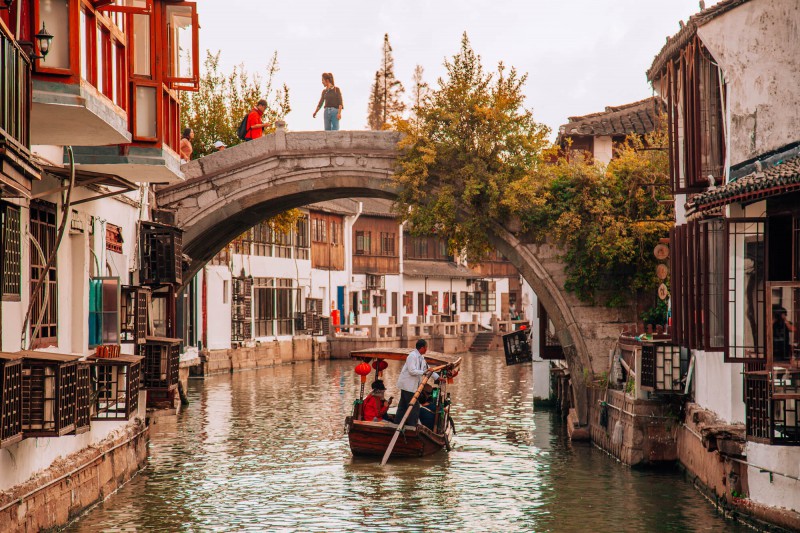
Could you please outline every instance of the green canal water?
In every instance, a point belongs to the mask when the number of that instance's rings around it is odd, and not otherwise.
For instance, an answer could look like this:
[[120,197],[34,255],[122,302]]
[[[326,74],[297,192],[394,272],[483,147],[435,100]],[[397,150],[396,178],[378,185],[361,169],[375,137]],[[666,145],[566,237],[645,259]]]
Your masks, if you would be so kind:
[[[458,432],[455,450],[416,460],[394,460],[382,469],[375,460],[352,458],[342,426],[360,386],[350,361],[307,363],[217,376],[190,382],[188,393],[190,403],[176,424],[153,427],[147,467],[121,490],[68,527],[73,532],[184,531],[350,531],[500,531],[567,532],[748,531],[722,518],[676,470],[640,471],[625,467],[595,447],[569,444],[563,424],[553,411],[533,408],[530,366],[506,367],[501,355],[466,354],[464,367],[450,390],[454,399],[453,414]],[[390,394],[398,395],[393,386],[400,368],[390,368],[385,375]]]

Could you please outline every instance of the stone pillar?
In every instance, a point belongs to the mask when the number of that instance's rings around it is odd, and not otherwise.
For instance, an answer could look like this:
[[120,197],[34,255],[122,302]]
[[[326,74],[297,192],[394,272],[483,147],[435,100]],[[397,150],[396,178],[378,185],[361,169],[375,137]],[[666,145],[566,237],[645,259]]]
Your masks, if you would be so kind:
[[379,337],[379,328],[378,317],[372,317],[372,319],[370,331],[370,339],[374,341],[378,339]]
[[275,136],[275,147],[278,151],[282,150],[286,150],[286,124],[284,120],[279,120],[274,124],[276,125]]

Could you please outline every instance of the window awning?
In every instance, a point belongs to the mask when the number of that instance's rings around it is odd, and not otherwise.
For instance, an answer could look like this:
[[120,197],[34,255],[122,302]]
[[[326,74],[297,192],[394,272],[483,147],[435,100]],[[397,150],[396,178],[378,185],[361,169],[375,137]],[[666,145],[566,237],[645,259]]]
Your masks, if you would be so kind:
[[[136,184],[124,178],[113,174],[92,172],[90,171],[75,169],[75,187],[103,186],[116,188],[115,190],[106,192],[100,192],[98,195],[78,200],[72,202],[72,206],[114,196],[135,190],[138,188]],[[70,179],[70,169],[67,167],[61,167],[49,165],[43,165],[42,168],[45,173],[60,179]],[[61,186],[31,196],[31,199],[41,198],[56,193],[66,190],[68,186]]]

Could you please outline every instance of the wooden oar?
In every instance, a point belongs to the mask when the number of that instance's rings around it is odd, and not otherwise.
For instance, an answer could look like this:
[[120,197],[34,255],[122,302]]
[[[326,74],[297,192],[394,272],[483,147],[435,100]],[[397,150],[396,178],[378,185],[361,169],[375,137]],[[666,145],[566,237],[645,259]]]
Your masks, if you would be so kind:
[[421,392],[433,373],[441,370],[447,367],[449,365],[443,365],[438,367],[433,368],[426,371],[418,388],[414,395],[410,401],[406,410],[402,418],[398,424],[395,432],[385,453],[381,462],[381,466],[384,466],[387,462],[395,445],[400,433],[404,427],[405,422],[411,413],[413,407],[416,403]]

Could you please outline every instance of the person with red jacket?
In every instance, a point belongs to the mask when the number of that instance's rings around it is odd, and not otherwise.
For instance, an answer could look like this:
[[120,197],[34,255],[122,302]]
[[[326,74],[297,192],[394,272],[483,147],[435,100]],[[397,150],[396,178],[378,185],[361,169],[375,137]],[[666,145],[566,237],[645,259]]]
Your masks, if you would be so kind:
[[268,105],[266,100],[262,99],[257,104],[255,108],[252,109],[248,115],[246,125],[247,131],[245,135],[245,141],[248,141],[259,138],[263,135],[264,128],[269,127],[271,123],[263,122],[263,117]]
[[391,406],[393,399],[391,396],[387,402],[384,398],[386,388],[382,380],[377,380],[371,384],[372,391],[364,400],[362,410],[362,418],[366,421],[374,421],[387,420],[387,409]]

